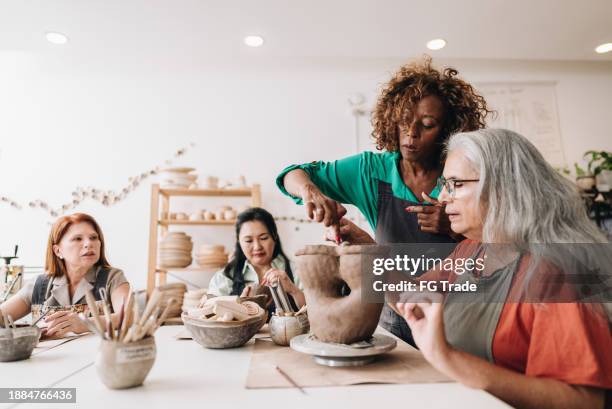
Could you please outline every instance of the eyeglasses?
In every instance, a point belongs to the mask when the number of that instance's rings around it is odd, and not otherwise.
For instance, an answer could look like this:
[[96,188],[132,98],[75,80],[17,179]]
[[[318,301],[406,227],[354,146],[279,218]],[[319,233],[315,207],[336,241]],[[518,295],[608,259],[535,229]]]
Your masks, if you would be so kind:
[[455,198],[456,187],[461,187],[456,185],[459,184],[466,182],[478,182],[480,179],[453,179],[455,178],[447,179],[443,177],[445,176],[440,176],[437,181],[437,187],[440,193],[445,187],[451,199]]

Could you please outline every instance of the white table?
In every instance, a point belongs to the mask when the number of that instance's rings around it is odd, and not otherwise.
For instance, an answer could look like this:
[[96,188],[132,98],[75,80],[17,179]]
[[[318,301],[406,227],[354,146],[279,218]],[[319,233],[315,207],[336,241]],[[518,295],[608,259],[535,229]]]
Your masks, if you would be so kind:
[[[305,388],[306,396],[294,388],[278,389],[245,389],[245,384],[250,362],[254,341],[241,348],[224,350],[213,350],[204,348],[192,340],[177,340],[173,338],[183,327],[161,327],[156,333],[157,353],[156,362],[143,386],[126,390],[109,390],[98,379],[95,367],[91,365],[71,376],[67,376],[94,361],[99,341],[96,336],[86,336],[37,355],[28,360],[14,363],[0,363],[0,387],[45,387],[67,377],[53,387],[77,388],[77,404],[44,404],[44,408],[121,408],[174,409],[212,407],[217,404],[219,408],[261,408],[286,407],[292,409],[304,408],[313,409],[340,406],[352,409],[362,408],[377,409],[407,406],[418,408],[508,408],[506,404],[483,391],[473,390],[456,383],[417,384],[403,385],[363,385],[343,387]],[[18,408],[41,408],[41,404],[19,404]],[[0,408],[7,408],[9,404],[1,404]]]

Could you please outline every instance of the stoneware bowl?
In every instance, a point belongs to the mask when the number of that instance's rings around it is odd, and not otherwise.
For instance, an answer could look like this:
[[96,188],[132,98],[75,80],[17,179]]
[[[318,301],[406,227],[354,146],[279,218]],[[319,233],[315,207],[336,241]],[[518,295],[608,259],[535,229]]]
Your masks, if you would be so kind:
[[223,322],[193,318],[183,312],[182,319],[186,327],[192,335],[194,340],[206,348],[217,349],[222,349],[240,347],[250,340],[258,331],[265,322],[265,317],[259,316],[243,321],[237,321]]
[[24,360],[29,358],[34,348],[37,344],[41,335],[41,331],[39,327],[24,326],[13,329],[0,328],[0,362],[6,362]]
[[95,364],[98,375],[102,382],[110,389],[124,389],[142,385],[153,365],[156,357],[156,350],[155,339],[151,336],[135,342],[127,343],[123,343],[115,341],[102,340]]

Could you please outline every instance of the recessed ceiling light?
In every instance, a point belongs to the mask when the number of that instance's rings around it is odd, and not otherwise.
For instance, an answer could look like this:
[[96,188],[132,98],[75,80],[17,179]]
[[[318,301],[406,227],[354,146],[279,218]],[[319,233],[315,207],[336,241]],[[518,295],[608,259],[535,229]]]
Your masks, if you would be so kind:
[[254,47],[259,47],[263,45],[264,41],[264,39],[260,36],[248,36],[244,38],[244,42],[247,46]]
[[595,50],[597,53],[602,54],[612,51],[612,43],[605,43],[596,47]]
[[47,32],[46,34],[46,38],[50,43],[57,44],[63,44],[67,43],[68,39],[69,38],[65,35],[61,33],[57,32]]
[[434,39],[427,42],[427,48],[431,50],[439,50],[445,47],[447,42],[443,39],[439,38],[440,39]]

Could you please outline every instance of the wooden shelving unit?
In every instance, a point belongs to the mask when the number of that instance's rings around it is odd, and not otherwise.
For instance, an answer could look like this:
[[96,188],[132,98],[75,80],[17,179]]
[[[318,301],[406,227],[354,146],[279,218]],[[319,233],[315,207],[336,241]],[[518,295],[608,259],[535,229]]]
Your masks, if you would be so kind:
[[254,184],[251,188],[243,189],[163,189],[157,184],[152,184],[151,196],[150,230],[149,243],[149,252],[147,274],[147,294],[150,295],[153,289],[158,285],[162,285],[166,283],[168,271],[179,272],[210,272],[208,270],[195,267],[179,268],[160,268],[157,264],[159,236],[168,232],[170,226],[178,225],[187,226],[205,226],[214,227],[233,226],[235,221],[210,221],[172,220],[162,219],[160,215],[167,215],[170,210],[170,202],[172,197],[191,197],[195,198],[210,197],[241,197],[250,198],[251,207],[261,207],[261,192],[260,185]]

